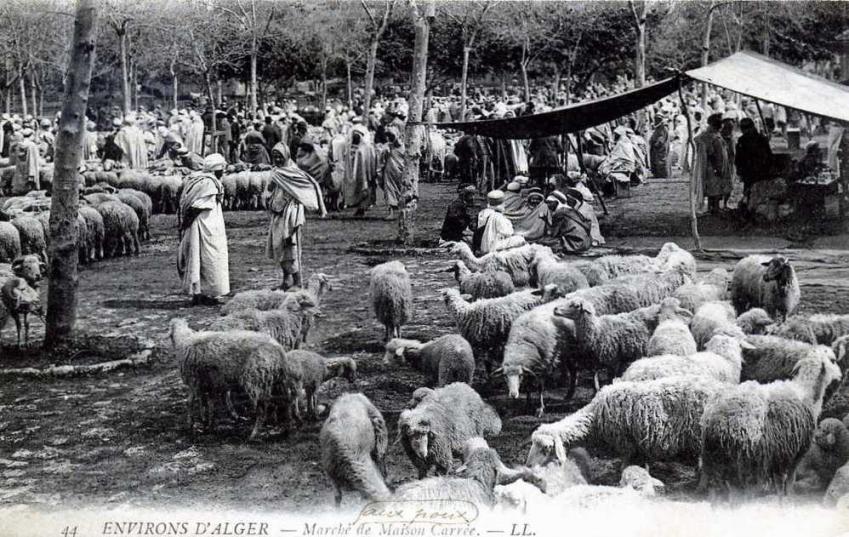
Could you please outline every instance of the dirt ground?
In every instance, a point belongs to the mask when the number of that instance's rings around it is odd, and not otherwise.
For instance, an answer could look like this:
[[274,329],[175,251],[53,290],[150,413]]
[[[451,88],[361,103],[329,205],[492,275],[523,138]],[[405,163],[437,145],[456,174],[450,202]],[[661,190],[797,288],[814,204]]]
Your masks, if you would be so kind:
[[[141,256],[108,260],[82,269],[79,288],[79,331],[101,337],[142,336],[158,343],[152,366],[81,378],[36,380],[2,377],[0,385],[0,505],[28,504],[46,508],[77,505],[188,506],[194,505],[307,510],[332,504],[333,493],[319,465],[318,423],[309,423],[287,437],[272,432],[256,443],[245,442],[249,427],[220,418],[218,433],[189,435],[184,425],[184,390],[165,341],[169,319],[185,316],[194,328],[202,328],[220,314],[215,307],[189,307],[188,298],[180,294],[175,265],[176,230],[174,216],[155,216],[152,222],[152,240],[143,245]],[[404,336],[426,340],[453,331],[438,290],[454,283],[444,269],[449,259],[440,250],[390,250],[397,223],[383,221],[381,208],[365,219],[344,218],[310,219],[305,233],[304,263],[309,273],[323,272],[331,276],[333,288],[322,305],[322,315],[310,335],[309,347],[327,356],[353,356],[361,369],[356,385],[332,381],[319,392],[320,403],[328,404],[343,391],[363,391],[384,413],[394,439],[397,416],[423,377],[405,368],[382,366],[381,328],[374,319],[368,298],[368,269],[388,259],[401,259],[412,274],[416,313]],[[840,311],[849,301],[849,243],[846,234],[792,241],[768,229],[748,228],[717,220],[703,222],[704,246],[718,250],[700,259],[700,272],[719,266],[729,267],[748,250],[781,250],[795,262],[802,284],[802,312]],[[612,251],[618,247],[649,252],[670,238],[689,248],[685,183],[667,181],[636,188],[630,198],[613,201],[603,227]],[[276,285],[279,273],[264,256],[266,217],[262,212],[226,213],[233,292]],[[504,432],[490,442],[509,465],[523,462],[530,433],[540,421],[527,412],[523,401],[507,401],[503,384],[497,382],[488,398],[504,417]],[[423,185],[418,222],[418,235],[428,243],[436,237],[446,205],[454,197],[455,185]],[[13,352],[14,328],[10,325],[2,334],[2,368],[49,365],[39,351]],[[589,400],[589,381],[584,377],[574,400],[564,403],[562,391],[549,392],[546,422],[557,419]],[[684,494],[693,487],[693,469],[668,464],[656,470],[671,490]],[[414,478],[414,470],[398,444],[391,444],[388,459],[390,485]],[[610,483],[614,460],[596,459],[595,480]],[[35,321],[35,336],[40,338],[44,328]]]

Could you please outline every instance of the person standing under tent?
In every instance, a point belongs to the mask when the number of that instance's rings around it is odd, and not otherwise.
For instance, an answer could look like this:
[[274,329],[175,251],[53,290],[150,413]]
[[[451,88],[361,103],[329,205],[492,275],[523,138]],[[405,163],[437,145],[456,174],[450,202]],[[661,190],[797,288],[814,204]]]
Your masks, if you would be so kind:
[[221,303],[220,297],[230,292],[228,247],[221,202],[224,190],[220,180],[226,165],[226,159],[216,152],[203,159],[203,171],[194,173],[186,177],[180,203],[180,242],[177,261],[178,270],[183,282],[183,292],[192,295],[192,305],[216,305]]
[[730,190],[730,184],[726,184],[725,171],[727,163],[724,143],[719,133],[722,125],[721,115],[715,114],[708,117],[706,128],[695,137],[695,157],[693,167],[693,179],[696,184],[696,199],[699,205],[703,206],[704,197],[708,197],[708,209],[711,214],[716,214],[719,210],[719,202]]
[[653,177],[658,178],[665,178],[669,177],[669,165],[668,161],[669,153],[669,132],[665,115],[661,111],[654,117],[654,128],[651,136],[649,140],[650,158],[650,166]]

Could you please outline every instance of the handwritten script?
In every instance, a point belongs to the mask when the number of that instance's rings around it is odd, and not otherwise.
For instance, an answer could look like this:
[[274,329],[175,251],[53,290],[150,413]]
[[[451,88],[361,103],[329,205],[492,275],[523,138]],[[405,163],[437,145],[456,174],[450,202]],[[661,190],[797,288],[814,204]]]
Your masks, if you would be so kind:
[[397,523],[406,524],[425,523],[433,525],[470,524],[478,518],[479,510],[475,504],[466,500],[437,499],[433,500],[412,500],[378,501],[367,504],[361,511],[354,524],[379,523]]

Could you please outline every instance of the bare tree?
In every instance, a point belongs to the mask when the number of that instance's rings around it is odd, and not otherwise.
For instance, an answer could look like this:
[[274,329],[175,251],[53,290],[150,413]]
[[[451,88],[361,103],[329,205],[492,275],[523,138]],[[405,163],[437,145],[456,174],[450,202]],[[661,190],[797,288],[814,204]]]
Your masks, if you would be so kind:
[[634,71],[635,79],[635,87],[639,88],[644,86],[646,82],[646,27],[648,4],[647,0],[629,0],[629,5],[633,15],[633,23],[636,36],[635,49]]
[[367,15],[369,22],[368,26],[369,44],[367,58],[367,63],[364,84],[364,101],[363,106],[365,114],[370,109],[371,95],[373,89],[375,68],[379,43],[385,31],[390,17],[397,0],[383,0],[379,3],[383,5],[382,14],[376,15],[373,9],[369,7],[369,3],[365,0],[360,0],[361,4]]
[[[467,95],[468,72],[470,55],[477,43],[477,39],[486,21],[487,14],[495,2],[488,0],[482,3],[464,3],[450,5],[455,9],[449,9],[445,12],[451,20],[460,27],[461,33],[463,54],[461,76],[461,88],[460,117],[465,118]],[[462,13],[462,17],[453,11],[460,10]]]
[[78,277],[77,232],[77,219],[79,200],[78,167],[81,161],[85,128],[87,104],[95,56],[96,10],[92,0],[78,0],[70,61],[65,82],[63,106],[56,143],[55,164],[56,175],[53,182],[49,228],[50,232],[50,263],[47,316],[44,346],[48,347],[56,345],[68,339],[72,334],[76,319]]

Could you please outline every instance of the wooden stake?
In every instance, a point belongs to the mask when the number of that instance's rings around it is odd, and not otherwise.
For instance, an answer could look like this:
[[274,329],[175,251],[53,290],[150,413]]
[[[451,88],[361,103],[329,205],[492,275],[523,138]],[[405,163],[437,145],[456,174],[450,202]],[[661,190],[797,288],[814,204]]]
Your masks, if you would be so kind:
[[[693,238],[695,247],[699,252],[703,251],[700,240],[698,225],[696,208],[697,204],[693,169],[691,166],[690,173],[690,186],[689,191],[691,231]],[[695,150],[693,146],[693,133],[689,110],[683,95],[682,86],[682,77],[679,73],[678,84],[678,93],[682,108],[687,124],[688,132],[687,145],[688,151],[684,154],[685,160],[690,149],[693,149],[693,155],[695,155]]]

